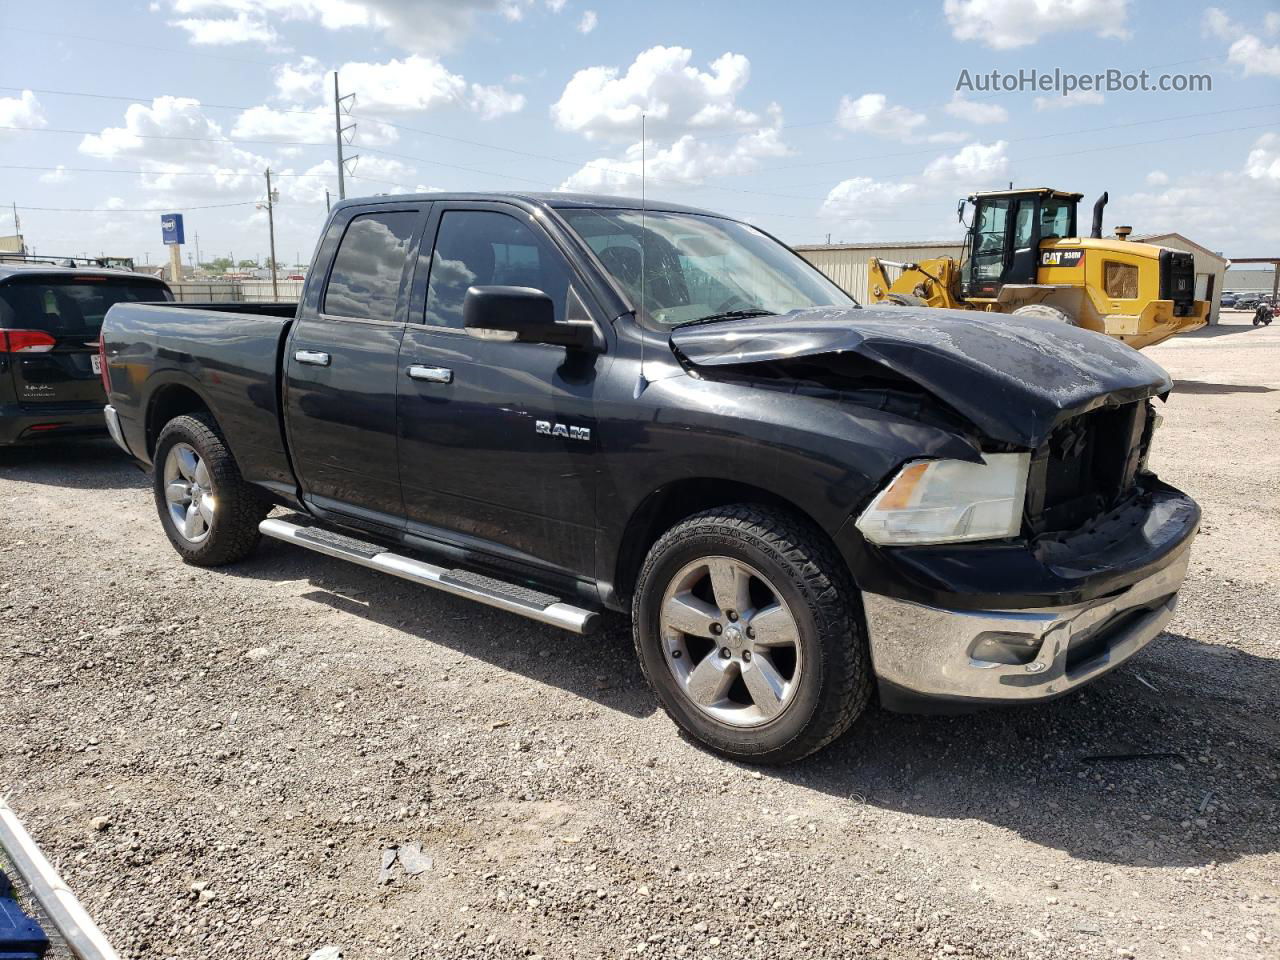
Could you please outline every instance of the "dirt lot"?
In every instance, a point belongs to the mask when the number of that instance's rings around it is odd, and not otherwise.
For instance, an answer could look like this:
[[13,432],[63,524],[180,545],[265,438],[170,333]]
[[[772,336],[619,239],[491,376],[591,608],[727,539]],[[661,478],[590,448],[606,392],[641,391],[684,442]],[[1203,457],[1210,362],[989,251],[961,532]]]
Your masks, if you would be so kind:
[[[330,944],[349,957],[711,957],[1277,958],[1280,950],[1280,326],[1256,330],[1230,313],[1225,324],[1151,350],[1178,382],[1158,439],[1157,470],[1198,497],[1207,513],[1181,606],[1169,632],[1131,664],[1081,693],[1045,706],[944,719],[871,714],[830,750],[794,768],[761,772],[722,761],[681,739],[642,683],[626,633],[577,638],[280,544],[266,543],[249,563],[216,572],[183,567],[159,529],[146,480],[107,444],[0,453],[0,731],[0,787],[123,954],[131,958],[303,958]],[[412,877],[397,863],[380,883],[382,850],[416,842],[433,862]]]

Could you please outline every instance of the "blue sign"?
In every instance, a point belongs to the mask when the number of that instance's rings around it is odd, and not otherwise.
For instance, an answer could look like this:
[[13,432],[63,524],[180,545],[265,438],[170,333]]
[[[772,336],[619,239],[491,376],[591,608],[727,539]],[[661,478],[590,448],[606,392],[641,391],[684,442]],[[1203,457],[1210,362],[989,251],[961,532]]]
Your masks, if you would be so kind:
[[162,235],[163,243],[167,245],[181,244],[185,243],[183,214],[166,214],[161,216]]

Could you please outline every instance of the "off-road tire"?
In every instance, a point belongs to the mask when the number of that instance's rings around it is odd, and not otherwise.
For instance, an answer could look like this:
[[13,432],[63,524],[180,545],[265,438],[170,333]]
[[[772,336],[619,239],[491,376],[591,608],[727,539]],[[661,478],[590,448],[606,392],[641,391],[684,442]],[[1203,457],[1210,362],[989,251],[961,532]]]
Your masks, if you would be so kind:
[[889,293],[881,304],[892,306],[905,306],[928,307],[927,300],[913,294]]
[[1054,321],[1073,326],[1078,326],[1075,319],[1061,309],[1045,304],[1029,304],[1016,308],[1011,314],[1015,316],[1031,316]]
[[[238,466],[212,417],[201,412],[177,417],[167,423],[162,430],[156,444],[153,460],[155,466],[153,489],[158,513],[168,539],[185,562],[196,566],[211,567],[237,562],[251,554],[260,540],[258,525],[271,508],[242,477]],[[163,466],[170,450],[177,443],[188,443],[203,460],[212,480],[212,487],[217,506],[207,537],[201,543],[192,543],[177,530],[169,513],[164,488]]]
[[[732,759],[760,764],[792,763],[824,747],[844,733],[867,706],[872,692],[871,665],[859,595],[845,564],[828,539],[808,521],[782,510],[749,503],[710,509],[688,517],[662,535],[649,551],[639,575],[632,603],[633,636],[641,668],[668,715],[694,740]],[[703,556],[725,556],[745,562],[766,576],[791,608],[799,630],[806,665],[793,700],[778,716],[760,726],[737,727],[722,723],[699,710],[684,694],[669,668],[659,626],[662,601],[669,582],[683,566]]]

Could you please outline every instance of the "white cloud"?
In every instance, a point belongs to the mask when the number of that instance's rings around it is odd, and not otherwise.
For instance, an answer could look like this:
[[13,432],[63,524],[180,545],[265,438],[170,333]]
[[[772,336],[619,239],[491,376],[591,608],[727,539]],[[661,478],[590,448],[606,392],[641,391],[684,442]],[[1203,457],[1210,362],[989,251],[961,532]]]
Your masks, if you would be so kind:
[[244,43],[259,43],[272,48],[279,46],[280,35],[263,19],[241,11],[233,18],[187,18],[169,21],[169,25],[186,31],[193,45],[223,46]]
[[1266,133],[1256,141],[1246,160],[1245,171],[1250,178],[1280,185],[1280,134]]
[[185,201],[204,196],[223,196],[234,191],[241,196],[260,187],[268,159],[224,141],[225,135],[220,125],[204,114],[197,99],[162,96],[154,99],[150,105],[132,104],[126,109],[123,126],[105,128],[98,134],[85,135],[79,146],[79,152],[104,160],[126,160],[145,171],[139,178],[140,186],[152,193],[181,198]]
[[1033,44],[1049,33],[1072,31],[1088,31],[1102,37],[1122,37],[1128,35],[1125,27],[1128,11],[1128,0],[1004,0],[944,0],[944,11],[955,38],[964,41],[975,40],[995,49],[1011,49]]
[[916,130],[927,122],[927,117],[922,113],[915,112],[906,107],[889,104],[886,95],[879,93],[867,93],[855,99],[846,95],[841,98],[837,111],[836,121],[841,127],[852,132],[865,132],[890,139],[909,140],[913,138]]
[[68,182],[72,179],[71,175],[67,172],[65,165],[58,164],[55,170],[45,172],[38,178],[41,183],[52,184],[59,184]]
[[[241,112],[236,118],[231,130],[231,136],[243,140],[312,143],[332,142],[334,135],[334,118],[332,107],[321,105],[308,110],[295,108],[279,109],[266,105],[260,105]],[[368,117],[356,121],[356,134],[360,143],[372,146],[383,146],[394,142],[399,138],[395,128]],[[358,146],[352,148],[352,152],[358,151]]]
[[[741,174],[754,170],[761,158],[787,155],[790,151],[781,141],[778,128],[774,126],[745,135],[727,144],[722,140],[711,142],[686,134],[667,146],[651,141],[645,144],[644,172],[651,184],[649,191],[678,184],[695,185],[710,177]],[[627,148],[622,158],[600,158],[593,160],[565,180],[558,189],[563,191],[598,192],[635,195],[640,193],[641,164],[641,143],[635,143]]]
[[[23,90],[18,97],[0,97],[0,127],[15,127],[38,128],[47,126],[47,120],[38,99],[31,90]],[[0,129],[0,138],[20,135],[19,131]]]
[[966,145],[953,155],[939,157],[927,166],[923,175],[926,180],[952,182],[962,185],[979,185],[1006,177],[1009,161],[1006,153],[1007,143],[1003,139],[990,144],[974,143]]
[[357,28],[381,31],[389,42],[401,48],[420,53],[436,53],[449,49],[474,28],[478,15],[496,12],[512,17],[514,11],[523,16],[522,0],[166,0],[173,13],[201,19],[236,18],[242,16],[271,23],[298,21],[316,23],[330,31]]
[[1159,170],[1154,170],[1147,174],[1145,179],[1148,185],[1159,186],[1168,185],[1170,178],[1164,171]]
[[647,116],[646,129],[649,134],[666,134],[760,124],[759,115],[737,106],[736,99],[749,81],[750,61],[740,54],[726,53],[712,62],[707,72],[690,65],[693,53],[688,48],[655,46],[640,53],[624,72],[615,67],[595,66],[576,71],[550,111],[558,129],[584,134],[589,140],[601,137],[634,137],[639,133],[642,114]]
[[552,13],[559,14],[565,7],[567,0],[546,0],[546,6]]
[[1061,109],[1068,109],[1081,106],[1097,106],[1105,103],[1105,97],[1101,92],[1076,90],[1063,95],[1057,95],[1050,97],[1035,97],[1033,102],[1037,111]]
[[871,223],[876,221],[885,209],[916,193],[918,189],[915,184],[907,182],[892,183],[879,181],[866,177],[855,177],[841,182],[832,188],[821,206],[820,214],[843,221],[847,229],[860,233]]
[[593,10],[587,9],[583,14],[577,25],[577,31],[585,35],[595,30],[598,24],[598,14]]
[[278,98],[292,102],[299,102],[322,93],[324,89],[325,74],[318,59],[311,56],[304,56],[297,64],[282,64],[274,68],[274,78]]
[[482,120],[489,120],[522,110],[527,103],[524,94],[510,92],[500,85],[488,85],[472,84],[470,105],[480,116]]
[[340,81],[345,90],[357,92],[356,106],[360,112],[389,113],[423,111],[442,104],[461,102],[467,90],[466,80],[451,72],[435,59],[413,55],[402,59],[393,59],[384,63],[350,62],[340,67]]
[[[1213,250],[1220,250],[1227,256],[1258,256],[1257,250],[1273,249],[1280,245],[1280,134],[1265,134],[1256,141],[1238,169],[1188,175],[1160,185],[1158,190],[1113,197],[1114,222],[1134,224],[1139,234],[1175,230]],[[1239,215],[1242,210],[1248,210],[1248,216]]]
[[1007,122],[1008,118],[1008,112],[1002,105],[991,103],[982,103],[966,99],[962,94],[956,93],[945,108],[946,112],[955,117],[964,121],[981,125]]
[[[1280,44],[1269,45],[1256,35],[1248,32],[1245,27],[1232,21],[1226,13],[1219,8],[1212,7],[1205,11],[1204,24],[1206,32],[1230,44],[1227,54],[1227,61],[1240,67],[1244,75],[1280,76]],[[1272,36],[1280,31],[1280,14],[1269,13],[1264,20],[1264,31]]]

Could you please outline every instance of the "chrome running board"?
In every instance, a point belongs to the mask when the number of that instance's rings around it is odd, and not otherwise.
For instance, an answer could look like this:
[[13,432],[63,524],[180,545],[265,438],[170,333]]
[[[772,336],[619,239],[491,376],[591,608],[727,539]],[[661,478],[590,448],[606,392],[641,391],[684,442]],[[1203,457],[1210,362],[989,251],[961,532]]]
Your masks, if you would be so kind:
[[599,613],[565,603],[555,596],[461,569],[449,569],[389,551],[385,547],[325,528],[276,518],[267,518],[260,523],[259,530],[263,535],[301,546],[307,549],[405,579],[417,584],[469,599],[579,634],[590,634],[599,625]]

